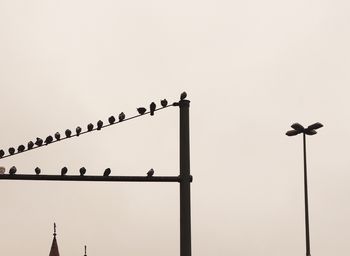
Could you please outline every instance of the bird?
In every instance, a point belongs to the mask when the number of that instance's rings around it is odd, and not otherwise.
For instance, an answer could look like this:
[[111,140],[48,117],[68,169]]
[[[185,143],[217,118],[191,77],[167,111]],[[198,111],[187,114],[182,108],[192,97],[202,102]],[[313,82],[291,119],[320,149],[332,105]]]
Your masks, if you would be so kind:
[[108,119],[109,123],[112,124],[116,121],[116,120],[114,116],[110,116]]
[[161,103],[162,107],[166,107],[168,104],[167,100],[166,99],[162,99],[164,100],[161,100]]
[[103,121],[101,120],[100,119],[97,123],[97,130],[101,130],[101,129],[103,125]]
[[61,136],[59,132],[56,132],[54,136],[55,136],[55,138],[57,141],[60,140]]
[[11,146],[8,150],[11,156],[12,155],[15,153],[15,149],[12,147]]
[[80,126],[77,126],[76,129],[76,135],[79,136],[82,130]]
[[12,166],[9,171],[10,176],[11,175],[14,175],[16,173],[17,169],[15,166]]
[[65,134],[67,138],[71,137],[72,131],[68,129],[66,129]]
[[68,168],[67,167],[63,167],[61,170],[61,175],[63,176],[67,174],[68,170]]
[[112,169],[109,168],[105,169],[105,170],[103,174],[103,176],[109,176],[111,172],[111,170]]
[[35,144],[38,146],[42,146],[43,142],[43,140],[41,138],[37,137]]
[[90,123],[87,125],[87,129],[89,132],[93,130],[94,126],[92,123]]
[[142,115],[146,112],[146,108],[142,107],[138,107],[140,108],[137,108],[138,113]]
[[42,170],[38,167],[36,167],[35,170],[36,175],[39,175],[41,171]]
[[4,150],[1,149],[0,152],[0,158],[2,158],[5,154]]
[[152,167],[147,173],[148,178],[149,177],[152,177],[154,174],[154,170]]
[[53,137],[50,135],[46,137],[48,138],[45,139],[45,144],[47,145],[53,142]]
[[150,115],[153,116],[154,114],[154,112],[156,108],[156,105],[153,101],[150,105]]
[[124,120],[125,118],[125,114],[122,112],[121,112],[118,117],[118,118],[120,122]]
[[0,175],[6,174],[5,173],[6,169],[4,168],[6,167],[0,166]]
[[23,145],[19,145],[17,149],[18,152],[23,152],[25,150],[25,146]]
[[86,168],[85,167],[81,167],[79,171],[81,176],[85,176],[84,175],[86,172]]
[[34,146],[34,145],[33,141],[29,141],[27,144],[27,146],[28,150],[32,149]]
[[188,93],[185,92],[181,93],[180,98],[180,100],[184,100],[187,96],[187,94]]

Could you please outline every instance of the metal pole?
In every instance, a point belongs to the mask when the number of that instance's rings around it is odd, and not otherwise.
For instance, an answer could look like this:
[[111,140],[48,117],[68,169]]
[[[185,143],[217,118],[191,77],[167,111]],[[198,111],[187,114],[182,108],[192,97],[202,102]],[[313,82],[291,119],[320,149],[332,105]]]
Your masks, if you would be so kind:
[[190,172],[190,152],[189,111],[190,101],[186,100],[182,100],[179,102],[180,112],[180,256],[191,256],[191,213],[190,204],[191,206],[190,197],[190,183],[192,179]]
[[306,239],[306,256],[311,256],[310,251],[310,243],[309,224],[309,220],[308,201],[308,193],[307,176],[307,172],[306,153],[306,136],[304,131],[303,136],[303,145],[304,163],[304,187],[305,205],[305,221]]

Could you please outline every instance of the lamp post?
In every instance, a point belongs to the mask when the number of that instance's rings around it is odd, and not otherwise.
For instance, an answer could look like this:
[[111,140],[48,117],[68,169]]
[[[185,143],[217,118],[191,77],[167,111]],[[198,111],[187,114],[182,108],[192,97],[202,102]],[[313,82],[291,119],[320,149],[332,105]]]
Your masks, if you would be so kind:
[[316,130],[324,126],[321,123],[317,122],[305,128],[301,125],[299,123],[295,123],[290,126],[294,129],[286,132],[287,137],[288,136],[293,136],[297,135],[301,133],[303,134],[303,144],[304,176],[304,187],[305,209],[305,222],[306,242],[306,256],[311,256],[310,249],[310,242],[309,221],[308,199],[307,171],[306,152],[306,135],[314,135],[317,133]]

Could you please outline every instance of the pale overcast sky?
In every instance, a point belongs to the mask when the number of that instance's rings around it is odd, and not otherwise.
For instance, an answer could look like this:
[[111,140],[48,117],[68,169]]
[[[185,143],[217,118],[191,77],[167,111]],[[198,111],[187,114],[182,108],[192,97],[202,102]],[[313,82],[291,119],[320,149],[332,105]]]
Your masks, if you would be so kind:
[[[251,256],[255,255],[284,256],[305,255],[302,147],[302,136],[290,138],[284,135],[294,121],[306,125],[319,121],[325,125],[317,135],[308,138],[308,151],[311,254],[317,256],[350,255],[350,159],[348,155],[350,136],[350,47],[350,3],[346,1],[276,1],[272,0],[226,1],[171,1],[161,0],[101,1],[80,0],[46,1],[0,0],[0,76],[2,116],[0,148],[6,149],[65,129],[103,120],[122,111],[128,116],[136,114],[136,108],[167,97],[170,102],[176,101],[182,91],[187,91],[191,104],[191,171],[194,177],[192,185],[192,255],[197,256]],[[53,222],[57,223],[57,238],[61,256],[83,255],[83,245],[88,244],[88,255],[179,256],[179,184],[39,182],[1,181],[0,255],[14,256],[29,255],[48,255],[52,240]],[[0,165],[8,168],[16,164],[19,173],[32,173],[37,165],[46,174],[57,174],[62,166],[67,166],[73,174],[83,165],[89,174],[99,174],[109,166],[114,175],[143,175],[152,167],[158,175],[178,175],[178,108],[168,108],[152,117],[146,116],[90,134],[1,160]]]

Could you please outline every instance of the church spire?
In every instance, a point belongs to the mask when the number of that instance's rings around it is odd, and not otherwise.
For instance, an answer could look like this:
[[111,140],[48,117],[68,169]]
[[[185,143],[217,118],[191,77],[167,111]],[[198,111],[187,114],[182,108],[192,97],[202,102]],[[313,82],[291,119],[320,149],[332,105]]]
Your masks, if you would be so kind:
[[58,246],[56,238],[56,223],[54,223],[54,228],[53,239],[50,252],[49,255],[50,256],[60,256],[59,253]]

